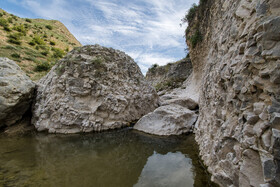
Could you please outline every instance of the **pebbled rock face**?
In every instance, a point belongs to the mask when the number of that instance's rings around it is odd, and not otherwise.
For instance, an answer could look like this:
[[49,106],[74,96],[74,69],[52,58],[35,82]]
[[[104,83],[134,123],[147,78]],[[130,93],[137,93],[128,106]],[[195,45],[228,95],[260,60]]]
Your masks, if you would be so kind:
[[[199,144],[201,156],[209,170],[213,174],[212,179],[222,186],[280,186],[280,109],[280,5],[279,0],[208,0],[204,8],[202,19],[192,22],[187,32],[187,38],[193,34],[198,27],[203,36],[203,41],[194,48],[190,47],[190,54],[193,65],[194,76],[201,81],[199,104],[199,117],[196,127],[196,140]],[[186,42],[191,46],[190,40]]]
[[92,46],[85,46],[72,51],[56,65],[52,69],[44,78],[40,80],[36,99],[36,103],[33,110],[33,117],[32,121],[38,131],[46,130],[51,133],[75,133],[82,132],[99,131],[123,127],[137,120],[146,114],[152,111],[158,106],[159,100],[158,96],[153,88],[145,81],[140,69],[134,61],[123,52],[111,48],[107,48],[97,45]]
[[176,88],[182,86],[183,82],[188,78],[192,71],[192,66],[191,62],[189,58],[185,58],[181,60],[173,63],[168,63],[168,64],[164,66],[160,66],[154,65],[150,68],[149,69],[146,75],[146,80],[147,80],[159,91],[163,90]]
[[35,85],[26,75],[15,62],[7,58],[0,57],[0,128],[10,126],[14,124],[21,119],[23,115],[31,106],[32,100],[34,95]]

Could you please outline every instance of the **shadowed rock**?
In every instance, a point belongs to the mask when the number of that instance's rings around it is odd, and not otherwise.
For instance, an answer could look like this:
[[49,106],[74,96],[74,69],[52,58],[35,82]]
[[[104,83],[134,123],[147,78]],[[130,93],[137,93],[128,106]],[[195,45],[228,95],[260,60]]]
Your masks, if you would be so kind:
[[26,75],[15,62],[6,58],[0,58],[0,128],[7,126],[11,126],[21,119],[23,115],[30,107],[34,93],[35,85]]

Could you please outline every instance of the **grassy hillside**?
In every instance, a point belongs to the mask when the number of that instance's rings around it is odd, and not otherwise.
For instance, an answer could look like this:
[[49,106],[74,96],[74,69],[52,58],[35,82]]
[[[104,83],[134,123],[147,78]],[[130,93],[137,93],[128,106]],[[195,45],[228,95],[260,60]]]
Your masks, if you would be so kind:
[[20,18],[14,15],[8,13],[1,9],[0,10],[0,57],[7,57],[17,62],[17,63],[27,74],[31,79],[36,81],[46,74],[51,67],[70,50],[81,45],[77,40],[60,21],[52,20]]

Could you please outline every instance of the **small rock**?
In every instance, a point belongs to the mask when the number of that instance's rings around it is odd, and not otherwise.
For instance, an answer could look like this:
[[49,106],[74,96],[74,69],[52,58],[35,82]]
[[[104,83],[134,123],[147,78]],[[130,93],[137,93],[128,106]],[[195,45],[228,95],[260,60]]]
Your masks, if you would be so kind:
[[245,114],[245,118],[246,118],[248,124],[252,125],[256,123],[257,123],[258,119],[259,121],[259,116],[254,113],[250,112],[249,112]]
[[265,182],[271,182],[275,179],[276,175],[277,166],[275,166],[274,161],[272,159],[268,158],[264,159],[262,159],[262,161],[263,173]]
[[257,115],[261,114],[265,106],[266,105],[262,102],[258,102],[253,104],[254,110],[253,110],[256,115]]
[[268,131],[265,131],[261,137],[262,142],[265,148],[268,149],[270,148],[271,144],[271,137],[272,135],[271,130],[266,130]]
[[276,159],[280,160],[280,130],[272,128],[272,138],[271,147],[273,151],[273,154]]
[[273,113],[270,121],[271,125],[278,126],[280,125],[280,113]]
[[261,2],[259,1],[256,7],[256,12],[258,16],[261,16],[266,14],[268,7],[267,3],[265,2]]

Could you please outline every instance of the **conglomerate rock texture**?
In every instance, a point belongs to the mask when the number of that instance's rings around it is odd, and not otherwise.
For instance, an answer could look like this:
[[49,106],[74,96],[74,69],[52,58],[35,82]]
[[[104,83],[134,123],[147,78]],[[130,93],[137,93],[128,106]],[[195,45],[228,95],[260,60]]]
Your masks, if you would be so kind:
[[26,111],[31,107],[32,100],[34,95],[35,85],[26,75],[15,62],[7,58],[0,57],[0,128],[10,126],[21,120]]
[[199,100],[199,117],[196,126],[196,140],[199,144],[201,156],[209,171],[213,174],[212,179],[222,186],[280,186],[280,0],[207,0],[200,19],[196,16],[186,33],[187,43],[191,46],[189,38],[199,29],[204,39],[194,47],[190,47],[190,55],[193,65],[193,77],[200,84],[199,89],[200,93]]
[[111,48],[107,48],[97,45],[92,46],[85,46],[72,51],[56,65],[52,69],[44,78],[40,80],[36,100],[36,104],[34,105],[32,122],[39,131],[47,130],[51,133],[75,133],[82,132],[99,131],[117,128],[130,125],[130,123],[134,122],[146,114],[154,110],[159,105],[159,98],[155,91],[145,80],[137,64],[128,56],[122,52]]

